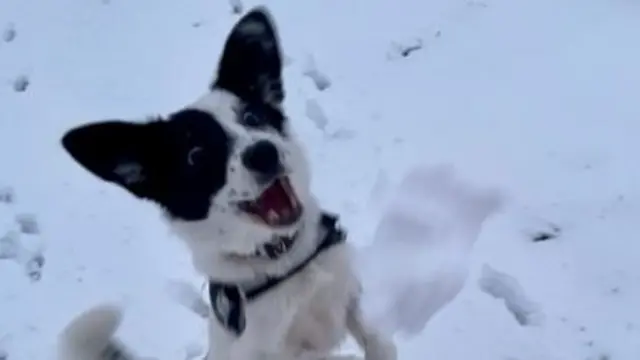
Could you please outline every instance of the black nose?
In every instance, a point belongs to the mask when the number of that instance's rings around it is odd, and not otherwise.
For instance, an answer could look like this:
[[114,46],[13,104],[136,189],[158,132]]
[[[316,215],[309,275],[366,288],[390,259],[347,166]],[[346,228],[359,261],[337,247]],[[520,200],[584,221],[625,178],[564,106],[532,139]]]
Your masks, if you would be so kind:
[[278,150],[272,142],[265,140],[261,140],[248,147],[242,155],[242,161],[245,167],[250,170],[263,176],[272,176],[277,174],[281,169],[281,165]]

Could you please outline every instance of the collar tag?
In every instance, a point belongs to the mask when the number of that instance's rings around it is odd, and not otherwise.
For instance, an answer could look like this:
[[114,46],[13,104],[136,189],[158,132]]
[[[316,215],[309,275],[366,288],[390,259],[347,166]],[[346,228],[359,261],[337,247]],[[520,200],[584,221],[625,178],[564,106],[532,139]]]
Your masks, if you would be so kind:
[[241,336],[246,327],[245,302],[244,295],[238,286],[234,285],[220,284],[209,283],[209,295],[213,312],[216,318],[223,327],[237,336]]

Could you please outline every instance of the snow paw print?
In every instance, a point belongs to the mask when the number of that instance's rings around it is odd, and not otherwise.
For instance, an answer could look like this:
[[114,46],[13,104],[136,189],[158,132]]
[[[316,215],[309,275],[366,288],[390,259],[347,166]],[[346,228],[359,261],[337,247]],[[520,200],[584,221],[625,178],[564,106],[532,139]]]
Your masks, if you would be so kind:
[[8,43],[13,42],[17,35],[17,32],[14,24],[10,22],[5,28],[2,33],[2,37],[3,41]]
[[318,91],[323,91],[329,88],[332,84],[332,83],[327,74],[320,70],[316,64],[315,58],[310,55],[307,57],[307,61],[303,70],[303,75],[311,79],[314,85]]
[[29,78],[25,75],[19,75],[14,79],[13,83],[13,87],[14,91],[19,92],[25,92],[29,86],[30,82]]
[[17,213],[14,211],[15,201],[15,195],[13,189],[6,187],[0,190],[0,260],[13,261],[24,269],[25,273],[30,280],[34,282],[41,280],[45,259],[41,248],[40,235],[40,227],[35,215],[26,213]]
[[313,122],[317,129],[323,132],[326,132],[326,129],[329,122],[328,118],[319,103],[314,99],[307,99],[306,106],[306,116]]
[[330,124],[329,119],[324,110],[317,100],[313,99],[308,99],[306,103],[306,107],[305,109],[306,115],[314,124],[316,128],[322,132],[327,140],[347,140],[353,138],[355,135],[355,131],[341,127],[334,130],[329,131],[328,128]]
[[517,279],[510,275],[495,269],[487,264],[483,264],[482,271],[478,284],[481,290],[492,297],[503,301],[506,308],[521,326],[531,326],[542,325],[544,320],[544,316],[538,304],[529,298],[525,291]]
[[14,201],[15,196],[12,188],[6,187],[4,188],[0,188],[0,203],[8,204],[12,204]]
[[392,60],[400,59],[409,57],[413,53],[420,50],[424,49],[424,43],[423,39],[419,38],[412,38],[401,41],[397,41],[392,43],[389,50],[387,54],[387,59]]
[[244,7],[242,1],[243,0],[229,0],[229,4],[231,8],[233,14],[241,14],[243,11]]

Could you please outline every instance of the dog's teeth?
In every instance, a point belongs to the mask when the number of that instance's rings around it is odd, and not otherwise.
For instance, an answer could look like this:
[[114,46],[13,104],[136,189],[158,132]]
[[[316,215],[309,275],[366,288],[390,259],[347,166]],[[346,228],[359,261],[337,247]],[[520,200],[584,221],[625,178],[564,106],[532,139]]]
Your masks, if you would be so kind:
[[288,246],[285,240],[284,239],[279,243],[281,244],[279,244],[282,251],[283,252],[285,252],[288,248]]
[[287,196],[291,202],[295,202],[293,201],[296,200],[296,197],[292,188],[292,187],[288,181],[283,181],[282,183],[282,187],[284,190]]
[[[284,189],[285,193],[286,194],[291,205],[291,210],[293,210],[293,213],[296,213],[298,209],[299,209],[301,205],[292,185],[289,180],[290,179],[286,179],[288,180],[282,181],[282,188]],[[290,210],[286,215],[288,218],[291,214]]]
[[275,223],[279,220],[279,216],[277,212],[275,210],[271,209],[270,209],[267,214],[268,221],[273,224],[274,223]]
[[299,206],[299,204],[296,196],[292,196],[294,195],[288,193],[288,195],[291,205],[292,209],[296,210]]

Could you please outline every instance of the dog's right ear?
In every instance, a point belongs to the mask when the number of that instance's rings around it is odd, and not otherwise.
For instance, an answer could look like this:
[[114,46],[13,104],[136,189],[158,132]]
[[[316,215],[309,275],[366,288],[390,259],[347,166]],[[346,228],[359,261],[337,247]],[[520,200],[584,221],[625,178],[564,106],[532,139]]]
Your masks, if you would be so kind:
[[285,97],[282,80],[282,57],[279,38],[275,24],[269,11],[263,6],[258,6],[245,14],[232,29],[225,43],[223,51],[218,68],[217,78],[210,89],[222,88],[231,92],[246,102],[259,102],[280,105]]
[[78,126],[65,133],[61,141],[63,146],[76,162],[93,174],[106,181],[120,185],[135,195],[142,198],[151,198],[159,176],[162,172],[162,162],[158,160],[163,149],[163,144],[167,145],[163,138],[165,122],[161,121],[156,121],[145,123],[135,123],[120,121],[105,121]]

